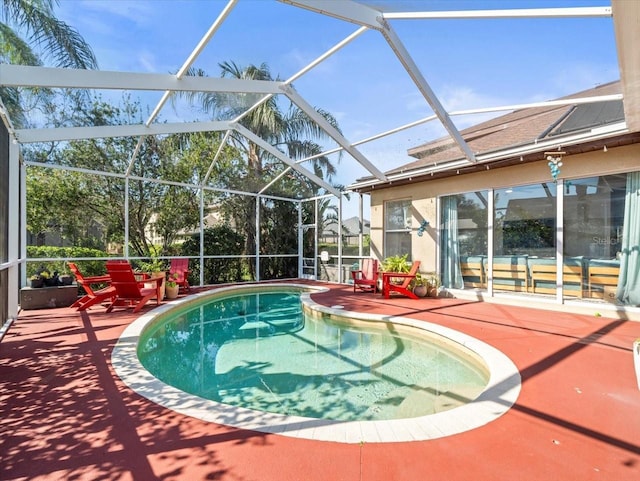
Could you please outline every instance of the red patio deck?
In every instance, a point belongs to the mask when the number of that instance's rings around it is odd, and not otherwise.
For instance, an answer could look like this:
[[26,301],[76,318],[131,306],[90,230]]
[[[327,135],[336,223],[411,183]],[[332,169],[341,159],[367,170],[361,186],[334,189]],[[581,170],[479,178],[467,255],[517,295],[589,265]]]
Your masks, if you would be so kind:
[[347,310],[405,316],[444,325],[481,339],[503,351],[520,369],[523,388],[515,406],[496,421],[468,432],[435,440],[403,443],[350,445],[306,440],[242,430],[186,417],[152,403],[127,388],[112,371],[110,353],[121,331],[137,316],[123,310],[106,315],[102,307],[80,312],[67,308],[23,312],[0,344],[0,480],[262,480],[358,480],[375,481],[431,479],[454,480],[640,480],[640,395],[634,375],[631,347],[634,339],[640,336],[640,323],[628,321],[454,299],[383,299],[378,295],[352,292],[351,286],[330,286],[330,291],[312,295],[315,301],[328,306],[341,305]]

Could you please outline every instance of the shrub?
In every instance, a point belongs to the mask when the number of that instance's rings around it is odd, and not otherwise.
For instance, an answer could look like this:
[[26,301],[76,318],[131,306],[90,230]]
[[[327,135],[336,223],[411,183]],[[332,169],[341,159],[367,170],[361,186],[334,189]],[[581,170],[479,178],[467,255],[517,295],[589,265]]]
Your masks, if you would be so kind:
[[[204,241],[204,255],[242,255],[245,241],[243,236],[237,233],[227,225],[205,228],[203,237]],[[235,259],[204,259],[204,284],[210,284],[236,282],[243,279],[243,262],[241,258]],[[200,256],[200,234],[194,234],[182,244],[181,256]],[[199,263],[191,261],[190,266],[189,283],[193,285],[199,284],[200,270]]]
[[[66,259],[82,258],[89,257],[108,257],[108,253],[96,249],[81,247],[30,246],[27,247],[27,278],[45,269],[50,272],[69,273]],[[86,276],[102,275],[106,272],[104,259],[94,261],[79,261],[75,262],[82,274]],[[37,262],[36,258],[58,258],[61,260]]]

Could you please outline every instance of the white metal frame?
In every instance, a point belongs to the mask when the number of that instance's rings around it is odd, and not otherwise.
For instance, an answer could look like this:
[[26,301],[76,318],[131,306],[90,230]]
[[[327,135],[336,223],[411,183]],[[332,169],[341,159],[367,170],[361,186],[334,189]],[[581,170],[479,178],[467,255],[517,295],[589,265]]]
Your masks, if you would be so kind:
[[[175,75],[167,75],[127,72],[91,71],[8,65],[0,65],[0,86],[102,89],[152,90],[165,92],[145,124],[139,125],[14,130],[4,108],[0,104],[0,116],[8,127],[16,147],[12,148],[10,158],[12,185],[24,185],[24,165],[19,164],[19,145],[29,143],[120,136],[142,137],[150,135],[204,131],[225,131],[222,145],[230,139],[231,132],[236,132],[257,143],[284,163],[287,171],[292,168],[337,197],[341,219],[342,193],[303,167],[303,163],[316,157],[294,161],[238,124],[241,117],[230,122],[207,122],[159,124],[154,122],[172,94],[179,91],[252,93],[262,95],[261,100],[247,110],[244,115],[274,95],[284,95],[322,127],[338,146],[317,156],[344,151],[371,174],[372,180],[351,187],[365,186],[402,177],[385,175],[358,150],[356,146],[438,119],[465,155],[463,160],[426,168],[425,171],[454,170],[460,166],[497,160],[500,155],[478,155],[471,151],[451,119],[454,115],[511,110],[535,105],[527,104],[447,112],[389,22],[440,19],[522,18],[527,17],[552,18],[591,17],[614,17],[624,96],[595,97],[579,100],[571,99],[570,103],[587,102],[624,98],[627,121],[632,121],[632,130],[640,130],[640,115],[627,107],[640,105],[637,56],[633,50],[640,36],[635,27],[640,16],[640,9],[631,2],[612,0],[613,6],[593,7],[451,11],[426,11],[396,12],[379,10],[367,4],[348,0],[280,0],[285,3],[358,25],[355,31],[284,82],[272,82],[218,78],[193,77],[185,75],[240,0],[230,0]],[[334,129],[292,88],[291,83],[369,30],[379,31],[434,112],[433,116],[418,120],[356,142],[351,142]],[[10,218],[23,225],[22,245],[17,244],[18,230],[12,230],[16,237],[10,240],[10,260],[1,268],[10,270],[11,277],[18,265],[25,261],[25,199],[12,190]],[[112,174],[133,180],[131,173],[137,154],[138,146],[131,155],[127,172]],[[274,179],[258,193],[242,193],[262,198]],[[11,316],[17,313],[17,297],[10,300]],[[200,188],[202,197],[216,156]],[[620,132],[628,131],[630,127],[623,123],[614,127]],[[561,105],[556,101],[534,104],[538,106]],[[80,171],[84,170],[58,166],[48,166]],[[297,202],[311,199],[286,199]],[[508,155],[525,154],[514,151]],[[601,135],[611,135],[610,130]],[[165,182],[157,179],[144,180]]]

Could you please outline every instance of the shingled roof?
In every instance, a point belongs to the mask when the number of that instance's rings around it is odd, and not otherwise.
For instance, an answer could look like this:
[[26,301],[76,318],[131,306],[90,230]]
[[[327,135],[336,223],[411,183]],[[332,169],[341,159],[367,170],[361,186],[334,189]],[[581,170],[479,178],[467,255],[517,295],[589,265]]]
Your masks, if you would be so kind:
[[[551,105],[521,109],[486,121],[461,131],[462,136],[472,151],[479,157],[486,154],[506,152],[504,156],[498,156],[496,161],[482,163],[482,169],[486,163],[493,166],[505,166],[516,162],[542,160],[544,150],[550,150],[549,141],[561,146],[564,140],[577,134],[586,134],[580,142],[573,142],[573,153],[591,150],[596,147],[586,147],[596,138],[602,139],[602,135],[590,137],[589,133],[599,128],[624,122],[623,100],[606,100],[593,103],[579,103],[567,105]],[[444,168],[435,171],[438,177],[460,173],[460,168],[469,171],[478,169],[479,164],[458,165],[466,159],[457,144],[449,136],[409,149],[408,154],[418,159],[384,173],[391,178],[396,177],[392,183],[415,181],[419,175],[428,175],[433,178],[433,170],[428,172],[429,167],[445,166],[457,162],[451,171]],[[556,100],[579,99],[612,95],[622,93],[620,81],[615,81]],[[636,134],[632,140],[619,140],[618,144],[640,141]],[[371,176],[356,181],[354,190],[366,190],[357,188],[357,183],[372,180]],[[385,186],[386,182],[374,182],[369,185]],[[514,153],[510,160],[508,153],[513,149]],[[531,146],[523,151],[518,148]],[[609,142],[610,147],[617,144]]]

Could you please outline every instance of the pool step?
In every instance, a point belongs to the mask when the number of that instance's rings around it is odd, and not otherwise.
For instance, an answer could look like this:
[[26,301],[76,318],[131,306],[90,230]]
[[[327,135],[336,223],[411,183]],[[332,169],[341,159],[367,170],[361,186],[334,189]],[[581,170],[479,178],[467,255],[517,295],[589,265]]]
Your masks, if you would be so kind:
[[301,313],[300,309],[295,309],[288,312],[282,312],[281,310],[271,313],[261,313],[257,316],[247,316],[247,321],[238,329],[242,331],[253,330],[275,330],[280,331],[296,327],[301,326]]

